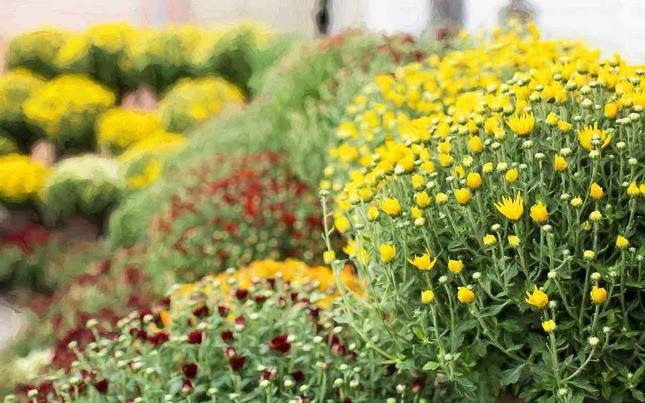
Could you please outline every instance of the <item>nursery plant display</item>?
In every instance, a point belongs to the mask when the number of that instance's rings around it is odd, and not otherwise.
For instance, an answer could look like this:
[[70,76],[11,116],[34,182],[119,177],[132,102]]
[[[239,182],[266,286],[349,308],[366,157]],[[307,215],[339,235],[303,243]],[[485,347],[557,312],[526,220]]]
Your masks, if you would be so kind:
[[[375,360],[372,351],[363,348],[363,341],[354,339],[346,326],[335,322],[333,300],[337,294],[336,283],[360,294],[360,285],[352,274],[345,272],[337,279],[329,268],[309,267],[298,261],[257,261],[246,267],[202,279],[198,283],[181,285],[174,288],[165,304],[147,312],[135,312],[119,321],[117,331],[110,337],[101,335],[101,330],[92,320],[86,324],[91,340],[82,350],[76,342],[69,345],[78,355],[70,373],[59,372],[30,391],[30,396],[40,401],[54,401],[62,398],[75,401],[145,400],[164,401],[325,401],[330,400],[348,402],[384,401],[388,397],[415,400],[427,389],[423,379],[391,369]],[[382,383],[382,388],[370,387],[376,382]]]
[[526,31],[497,32],[472,48],[398,68],[393,74],[379,75],[356,96],[337,132],[337,143],[329,150],[334,162],[327,167],[322,185],[327,224],[346,236],[345,250],[367,284],[370,313],[357,313],[351,320],[360,324],[366,315],[382,318],[382,334],[389,336],[388,355],[396,357],[397,365],[442,374],[446,388],[453,388],[465,398],[488,401],[503,388],[528,401],[577,401],[601,397],[610,401],[643,400],[643,362],[641,322],[645,313],[642,302],[643,229],[642,225],[643,169],[643,69],[627,64],[618,54],[605,59],[580,44],[561,40],[542,40],[531,25]]
[[44,187],[46,179],[50,171],[45,165],[26,156],[15,153],[11,153],[0,157],[0,200],[6,205],[21,205],[27,203],[36,203],[39,199],[39,194]]

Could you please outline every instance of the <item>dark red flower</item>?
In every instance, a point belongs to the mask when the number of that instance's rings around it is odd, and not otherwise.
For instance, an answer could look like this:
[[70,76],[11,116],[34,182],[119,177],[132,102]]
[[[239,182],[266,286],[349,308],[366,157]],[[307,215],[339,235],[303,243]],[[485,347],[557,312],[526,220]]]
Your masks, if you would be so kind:
[[198,365],[194,363],[187,363],[182,366],[182,372],[186,378],[193,378],[196,376],[198,369]]
[[262,371],[261,375],[261,379],[264,380],[270,380],[274,378],[277,374],[277,370],[274,368],[269,368]]
[[109,385],[109,381],[107,379],[103,379],[94,383],[94,386],[99,393],[103,394],[107,393]]
[[219,306],[218,307],[218,312],[221,317],[226,317],[229,311],[229,308],[225,306],[221,305]]
[[197,308],[192,311],[193,315],[199,318],[201,318],[207,316],[209,313],[209,308],[205,305],[203,305]]
[[304,373],[300,370],[294,371],[291,375],[296,383],[299,383],[303,381],[304,379]]
[[201,344],[203,337],[203,335],[201,331],[191,331],[188,335],[187,337],[190,344]]
[[237,289],[235,293],[235,295],[238,300],[242,300],[246,298],[248,295],[248,290],[244,289]]
[[279,335],[275,337],[270,341],[269,346],[270,351],[278,351],[284,354],[288,353],[290,351],[291,345],[288,341],[288,334],[282,334],[284,335]]
[[244,366],[245,358],[242,356],[234,356],[229,359],[229,364],[232,370],[237,371],[238,371]]
[[169,340],[169,336],[167,333],[163,332],[157,332],[152,335],[148,337],[148,341],[154,346],[158,346],[168,341]]
[[253,296],[253,299],[256,303],[261,304],[266,301],[267,297],[267,296],[260,294]]
[[221,337],[224,342],[229,344],[233,342],[234,340],[234,335],[232,331],[230,330],[226,330],[221,333]]
[[240,315],[241,316],[236,317],[235,319],[235,323],[236,327],[241,329],[242,328],[244,327],[246,322],[244,317]]
[[411,382],[411,388],[414,393],[418,393],[422,391],[424,387],[425,383],[423,379],[417,378]]

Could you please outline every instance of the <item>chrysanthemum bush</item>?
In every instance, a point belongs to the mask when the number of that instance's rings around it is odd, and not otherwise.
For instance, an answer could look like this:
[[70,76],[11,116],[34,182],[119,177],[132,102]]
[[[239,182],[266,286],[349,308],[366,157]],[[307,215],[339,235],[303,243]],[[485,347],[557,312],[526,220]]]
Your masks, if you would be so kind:
[[104,213],[118,202],[124,192],[125,184],[120,173],[121,166],[118,161],[101,157],[91,154],[63,159],[53,167],[42,192],[42,199],[45,216],[52,223],[68,218],[74,215],[80,215],[102,221]]
[[93,321],[86,323],[90,342],[82,347],[74,341],[68,347],[77,356],[69,371],[54,372],[27,392],[35,401],[57,401],[61,399],[76,401],[258,401],[310,402],[317,401],[365,402],[384,401],[390,396],[417,402],[419,395],[432,393],[422,378],[406,371],[400,372],[382,363],[371,349],[364,349],[364,341],[354,337],[346,325],[338,324],[334,319],[338,311],[333,302],[337,294],[336,284],[360,295],[361,285],[350,272],[343,272],[337,279],[329,268],[309,267],[298,261],[257,261],[247,267],[202,279],[198,283],[176,286],[165,303],[150,310],[135,312],[119,321],[115,329],[107,333]]
[[[380,75],[355,98],[337,132],[338,143],[330,149],[332,161],[321,184],[327,224],[346,236],[346,251],[366,283],[371,317],[381,318],[382,335],[389,338],[388,351],[400,366],[440,374],[446,386],[470,399],[489,400],[503,389],[530,401],[578,401],[601,397],[610,401],[643,400],[642,301],[643,229],[642,225],[643,169],[643,110],[645,106],[644,71],[615,55],[607,59],[575,42],[541,39],[532,26],[526,31],[497,32],[470,50],[456,51],[397,69],[394,74]],[[352,321],[360,324],[365,314],[356,311]],[[331,248],[325,255],[327,262],[335,259]]]
[[100,148],[111,153],[117,154],[123,151],[133,144],[157,133],[164,130],[160,120],[154,113],[134,110],[130,110],[119,107],[115,107],[105,112],[98,120],[96,126],[96,132],[97,142]]
[[207,119],[214,116],[226,106],[244,103],[244,96],[237,87],[218,77],[205,77],[196,79],[182,79],[170,88],[163,98],[159,105],[158,115],[167,129],[171,131],[183,132],[193,127]]
[[62,75],[46,83],[40,90],[34,92],[23,104],[23,111],[29,123],[42,130],[46,137],[61,149],[74,148],[87,148],[94,145],[94,126],[98,117],[115,103],[115,95],[105,87],[87,77],[80,75]]
[[44,84],[44,80],[40,77],[25,69],[20,68],[8,72],[0,77],[0,129],[10,134],[13,139],[23,147],[30,143],[37,136],[38,132],[35,128],[27,124],[23,109],[23,102],[27,99],[34,93],[40,90]]
[[195,280],[216,268],[247,264],[257,258],[274,258],[299,257],[311,262],[320,257],[321,248],[319,240],[322,229],[319,206],[314,193],[304,184],[296,180],[290,172],[283,156],[271,153],[252,153],[247,155],[236,153],[225,156],[217,155],[194,167],[170,201],[169,205],[162,209],[152,221],[149,231],[149,268],[156,278],[174,277],[182,281]]
[[21,155],[16,153],[11,153],[0,157],[0,200],[9,206],[24,205],[27,203],[37,203],[40,197],[40,193],[44,188],[47,177],[50,173],[50,169],[40,162],[33,160],[28,156]]
[[23,67],[46,77],[51,77],[60,72],[54,63],[54,59],[59,49],[65,42],[68,34],[67,31],[51,28],[43,28],[24,33],[12,39],[9,43],[6,59],[7,65],[10,68]]

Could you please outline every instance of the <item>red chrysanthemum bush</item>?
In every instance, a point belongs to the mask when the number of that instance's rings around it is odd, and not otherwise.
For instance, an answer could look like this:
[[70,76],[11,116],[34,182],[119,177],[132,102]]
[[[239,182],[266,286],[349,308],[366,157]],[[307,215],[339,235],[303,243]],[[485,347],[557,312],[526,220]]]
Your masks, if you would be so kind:
[[148,267],[156,276],[163,271],[182,281],[192,281],[217,268],[247,264],[255,259],[262,258],[279,259],[289,257],[299,257],[309,262],[320,256],[320,235],[322,228],[317,197],[308,187],[293,177],[281,155],[266,152],[246,155],[218,155],[203,162],[185,175],[191,178],[188,185],[177,190],[171,198],[170,206],[153,220],[150,231]]
[[[360,402],[384,401],[390,396],[413,402],[419,395],[435,393],[426,380],[406,371],[398,371],[379,360],[372,349],[365,349],[365,342],[336,320],[341,314],[334,302],[338,295],[337,284],[361,297],[362,284],[347,270],[336,275],[325,267],[309,267],[298,261],[285,262],[258,261],[245,268],[204,278],[197,283],[177,286],[171,291],[168,303],[146,312],[135,312],[120,321],[113,332],[101,334],[95,322],[89,322],[86,331],[94,337],[84,348],[72,341],[69,346],[77,357],[70,371],[54,373],[27,392],[36,401],[81,401],[85,402],[130,401],[281,401],[311,402],[318,401]],[[366,340],[378,349],[378,339]]]

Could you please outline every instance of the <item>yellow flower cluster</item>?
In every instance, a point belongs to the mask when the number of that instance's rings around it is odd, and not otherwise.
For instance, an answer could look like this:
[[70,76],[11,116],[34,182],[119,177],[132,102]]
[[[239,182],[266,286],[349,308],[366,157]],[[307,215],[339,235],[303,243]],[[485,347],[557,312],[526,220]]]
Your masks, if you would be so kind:
[[56,73],[52,61],[61,47],[65,43],[68,33],[67,31],[50,28],[44,28],[24,33],[12,39],[9,45],[7,57],[7,64],[9,68],[20,67],[25,67],[31,70],[50,77]]
[[83,144],[91,141],[96,118],[115,103],[115,95],[104,87],[88,78],[80,75],[64,75],[55,78],[44,85],[40,90],[35,92],[25,102],[23,106],[25,114],[31,123],[41,128],[50,139],[60,144]]
[[127,148],[131,145],[164,130],[156,114],[125,109],[117,107],[109,110],[100,117],[97,123],[97,139],[98,143],[101,148],[118,152]]
[[0,156],[0,200],[10,203],[22,203],[30,200],[34,201],[38,199],[39,195],[44,187],[46,179],[50,171],[46,166],[39,162],[33,161],[30,157],[13,153],[4,156]]
[[[348,243],[344,249],[367,282],[368,293],[376,300],[395,300],[384,314],[382,304],[373,311],[392,320],[386,326],[396,330],[429,320],[423,310],[407,309],[406,305],[429,304],[431,326],[450,333],[459,310],[475,316],[484,310],[539,329],[539,323],[554,341],[558,326],[584,334],[587,323],[599,324],[599,304],[612,304],[626,324],[630,315],[624,289],[613,296],[597,283],[601,277],[637,278],[640,265],[635,258],[639,199],[645,195],[642,165],[645,112],[645,66],[630,65],[616,54],[607,59],[577,42],[562,40],[541,40],[536,28],[525,30],[497,31],[471,48],[431,56],[421,62],[395,68],[392,73],[377,75],[350,103],[329,152],[330,161],[319,187],[333,198],[332,222]],[[541,316],[537,325],[534,317],[522,315],[528,305],[538,309],[531,314]],[[442,336],[437,335],[439,350],[428,354],[430,358],[443,355]],[[478,332],[488,333],[486,322],[478,317]],[[526,291],[525,301],[512,296]],[[452,364],[443,366],[446,373],[452,372]]]
[[161,119],[168,130],[182,132],[215,115],[226,106],[234,104],[243,104],[245,99],[242,93],[237,87],[218,77],[207,77],[195,79],[182,79],[169,90],[160,103],[158,112]]
[[[338,296],[337,283],[333,271],[326,267],[311,267],[300,261],[289,259],[285,261],[262,260],[253,262],[246,267],[212,276],[206,276],[196,283],[179,285],[171,297],[174,302],[181,299],[185,299],[198,292],[202,293],[216,300],[231,297],[235,288],[250,289],[258,282],[262,282],[268,279],[276,279],[296,285],[305,285],[310,284],[318,287],[320,298],[314,303],[323,308],[328,307]],[[355,294],[359,296],[363,295],[363,284],[353,275],[349,267],[341,272],[340,277],[341,284]],[[222,292],[213,292],[218,289]]]
[[44,80],[40,77],[25,69],[18,68],[0,76],[0,126],[18,123],[24,121],[23,108],[22,109],[23,102],[33,94],[41,89],[44,84]]

